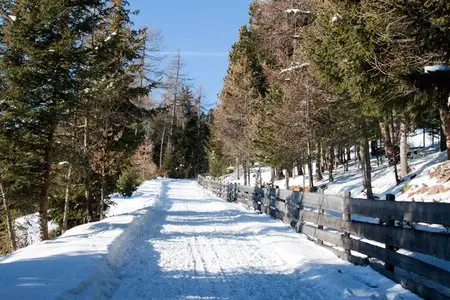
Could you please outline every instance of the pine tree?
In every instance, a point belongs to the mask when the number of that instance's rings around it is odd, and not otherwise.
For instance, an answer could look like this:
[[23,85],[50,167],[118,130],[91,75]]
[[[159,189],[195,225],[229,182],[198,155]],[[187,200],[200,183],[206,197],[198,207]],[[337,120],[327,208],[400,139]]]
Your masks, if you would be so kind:
[[[254,51],[254,42],[252,34],[246,26],[242,26],[239,32],[239,40],[233,46],[228,58],[230,62],[224,82],[224,86],[219,96],[222,104],[214,111],[215,131],[217,138],[221,139],[224,147],[229,155],[234,157],[241,162],[244,168],[244,174],[247,174],[246,170],[250,160],[254,158],[252,154],[251,145],[252,117],[260,94],[264,89],[264,80],[261,76],[259,61]],[[247,183],[247,176],[244,176],[244,182]]]
[[[137,79],[142,79],[145,61],[143,57],[145,40],[142,31],[132,30],[126,1],[40,1],[19,0],[5,5],[4,12],[5,21],[2,25],[2,53],[0,63],[4,71],[1,75],[2,95],[0,102],[0,148],[5,147],[4,155],[0,155],[0,162],[10,161],[0,179],[12,208],[23,214],[35,212],[39,207],[41,238],[48,239],[47,221],[49,208],[51,217],[60,224],[77,225],[86,220],[91,221],[102,215],[107,202],[106,195],[114,191],[118,177],[129,166],[131,158],[143,139],[142,122],[143,110],[137,107],[137,100],[148,93],[154,82],[139,84]],[[67,161],[71,171],[70,181],[74,183],[69,185],[66,166],[55,167],[62,161]],[[18,199],[28,199],[27,204]]]
[[118,174],[125,169],[135,151],[143,140],[142,122],[143,110],[135,105],[139,98],[147,94],[153,83],[143,86],[135,80],[141,76],[144,67],[142,57],[142,49],[145,45],[145,32],[132,30],[126,1],[115,1],[107,12],[106,19],[100,31],[96,32],[92,44],[94,53],[87,72],[87,77],[93,83],[86,89],[91,96],[88,106],[90,113],[89,121],[90,125],[89,138],[89,158],[91,167],[100,182],[97,186],[100,193],[98,200],[98,214],[101,220],[104,215],[105,202],[108,194],[113,191],[116,184],[107,180],[116,180]]
[[89,33],[96,22],[96,17],[91,10],[102,3],[69,2],[61,0],[46,0],[38,2],[29,0],[13,1],[10,13],[14,18],[5,24],[3,41],[4,47],[0,63],[3,70],[2,77],[5,86],[3,98],[6,108],[2,116],[2,133],[10,142],[17,143],[18,147],[26,154],[28,172],[37,182],[36,196],[39,200],[40,228],[42,240],[48,239],[47,216],[49,201],[50,177],[55,146],[55,133],[60,122],[68,117],[76,103],[76,79],[81,62],[85,53],[82,43],[85,35]]
[[211,137],[207,150],[207,154],[209,166],[209,174],[214,177],[217,178],[226,174],[228,168],[231,164],[231,160],[225,155],[223,148],[223,144],[221,140],[216,137],[213,130]]
[[[372,39],[379,45],[381,50],[371,61],[373,67],[384,74],[388,75],[390,79],[396,82],[395,87],[398,94],[414,94],[408,100],[408,105],[414,107],[424,103],[440,112],[442,128],[447,138],[447,149],[448,159],[450,159],[450,109],[448,99],[450,92],[449,88],[450,76],[447,72],[435,72],[431,74],[424,74],[423,67],[431,65],[448,65],[450,61],[450,39],[449,35],[450,29],[448,18],[450,11],[450,5],[448,1],[415,1],[388,0],[382,2],[365,0],[360,3],[370,29]],[[416,89],[424,91],[425,97]],[[403,108],[406,101],[403,101]]]
[[372,198],[371,183],[371,170],[369,150],[369,140],[376,136],[372,124],[392,105],[392,99],[396,97],[392,92],[393,84],[387,77],[374,72],[369,60],[379,49],[372,41],[367,33],[365,21],[361,16],[361,7],[351,1],[325,1],[325,3],[319,6],[323,13],[318,15],[312,24],[304,30],[307,54],[313,63],[317,71],[317,75],[331,92],[339,95],[339,101],[349,101],[348,106],[354,107],[353,116],[357,117],[362,111],[362,116],[355,119],[355,123],[359,125],[357,129],[360,144],[364,185],[368,198]]
[[177,107],[179,112],[173,129],[172,135],[171,150],[166,156],[164,160],[164,168],[170,178],[193,178],[202,173],[206,172],[208,167],[206,159],[206,147],[209,140],[209,129],[206,116],[199,111],[200,107],[196,104],[197,98],[188,86],[183,85],[178,94],[178,102]]

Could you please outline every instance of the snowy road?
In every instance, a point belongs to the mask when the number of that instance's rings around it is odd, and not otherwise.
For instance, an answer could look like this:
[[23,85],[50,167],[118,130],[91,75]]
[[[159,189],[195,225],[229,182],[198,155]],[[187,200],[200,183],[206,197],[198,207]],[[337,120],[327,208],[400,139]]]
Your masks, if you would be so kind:
[[115,269],[118,270],[119,284],[112,296],[113,299],[339,299],[347,298],[378,299],[412,299],[416,297],[396,284],[368,268],[354,266],[337,258],[329,251],[316,245],[287,226],[266,216],[250,212],[238,204],[228,203],[212,196],[192,181],[162,180],[160,198],[146,218],[149,222],[144,223],[128,242],[127,255]]

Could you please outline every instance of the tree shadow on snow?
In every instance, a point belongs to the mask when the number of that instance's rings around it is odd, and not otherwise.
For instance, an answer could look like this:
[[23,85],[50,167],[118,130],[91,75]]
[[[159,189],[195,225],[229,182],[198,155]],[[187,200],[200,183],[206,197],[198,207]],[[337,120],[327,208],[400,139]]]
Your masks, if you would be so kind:
[[[386,299],[386,291],[394,289],[395,283],[377,274],[369,268],[357,267],[348,263],[304,262],[296,268],[292,268],[282,272],[272,268],[265,262],[259,263],[258,259],[253,260],[254,264],[250,265],[244,261],[236,266],[228,265],[226,260],[221,255],[232,255],[225,249],[221,252],[213,253],[216,257],[199,257],[195,255],[190,258],[183,257],[182,261],[190,259],[195,267],[173,264],[171,268],[163,267],[161,254],[155,247],[155,243],[175,242],[180,239],[198,239],[209,242],[234,243],[244,243],[258,235],[263,237],[269,233],[279,234],[288,233],[292,236],[293,229],[287,226],[280,226],[267,216],[235,209],[231,206],[227,209],[199,212],[169,211],[173,204],[182,201],[199,201],[195,199],[184,199],[170,198],[174,188],[169,188],[171,181],[163,181],[162,186],[161,201],[144,214],[140,213],[138,218],[119,236],[109,248],[107,257],[102,253],[71,252],[70,255],[58,255],[0,264],[0,299],[8,299],[12,295],[19,299],[49,298],[80,299],[108,298],[119,299],[327,299]],[[112,228],[123,228],[123,224],[100,223],[92,225],[93,229],[100,231]],[[211,265],[205,264],[203,259],[218,260],[213,270],[207,270]],[[206,226],[223,228],[220,233],[199,229]],[[228,232],[224,229],[238,224],[242,230]],[[274,259],[277,254],[264,253],[264,257],[274,255]],[[402,296],[391,296],[392,299],[403,299]],[[183,231],[183,227],[190,227],[191,231]],[[233,260],[239,262],[239,252]],[[83,278],[88,273],[90,278]],[[62,291],[67,292],[61,296]]]

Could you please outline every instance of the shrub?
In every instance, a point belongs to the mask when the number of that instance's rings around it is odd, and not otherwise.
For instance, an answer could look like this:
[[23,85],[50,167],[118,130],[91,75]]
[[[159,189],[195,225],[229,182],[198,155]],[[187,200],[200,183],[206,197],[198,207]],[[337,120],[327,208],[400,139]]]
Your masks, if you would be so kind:
[[136,171],[132,168],[129,168],[124,171],[120,176],[117,182],[117,188],[118,192],[122,194],[123,196],[130,197],[140,184],[138,179],[138,175]]

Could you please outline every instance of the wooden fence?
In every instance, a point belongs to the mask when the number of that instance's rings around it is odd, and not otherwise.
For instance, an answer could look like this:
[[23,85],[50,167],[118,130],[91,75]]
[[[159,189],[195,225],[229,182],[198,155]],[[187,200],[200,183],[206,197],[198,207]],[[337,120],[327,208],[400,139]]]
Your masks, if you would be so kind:
[[[234,184],[223,184],[200,176],[198,180],[199,184],[223,199],[232,202],[239,202],[251,208],[271,216],[293,226],[318,244],[328,248],[341,258],[359,265],[369,265],[377,271],[397,282],[425,299],[450,299],[450,204],[395,201],[394,195],[388,195],[386,200],[372,200],[351,198],[349,192],[344,196],[339,196],[298,192],[288,190],[256,188]],[[434,227],[434,231],[428,224],[442,225]],[[443,229],[436,232],[436,227]]]

